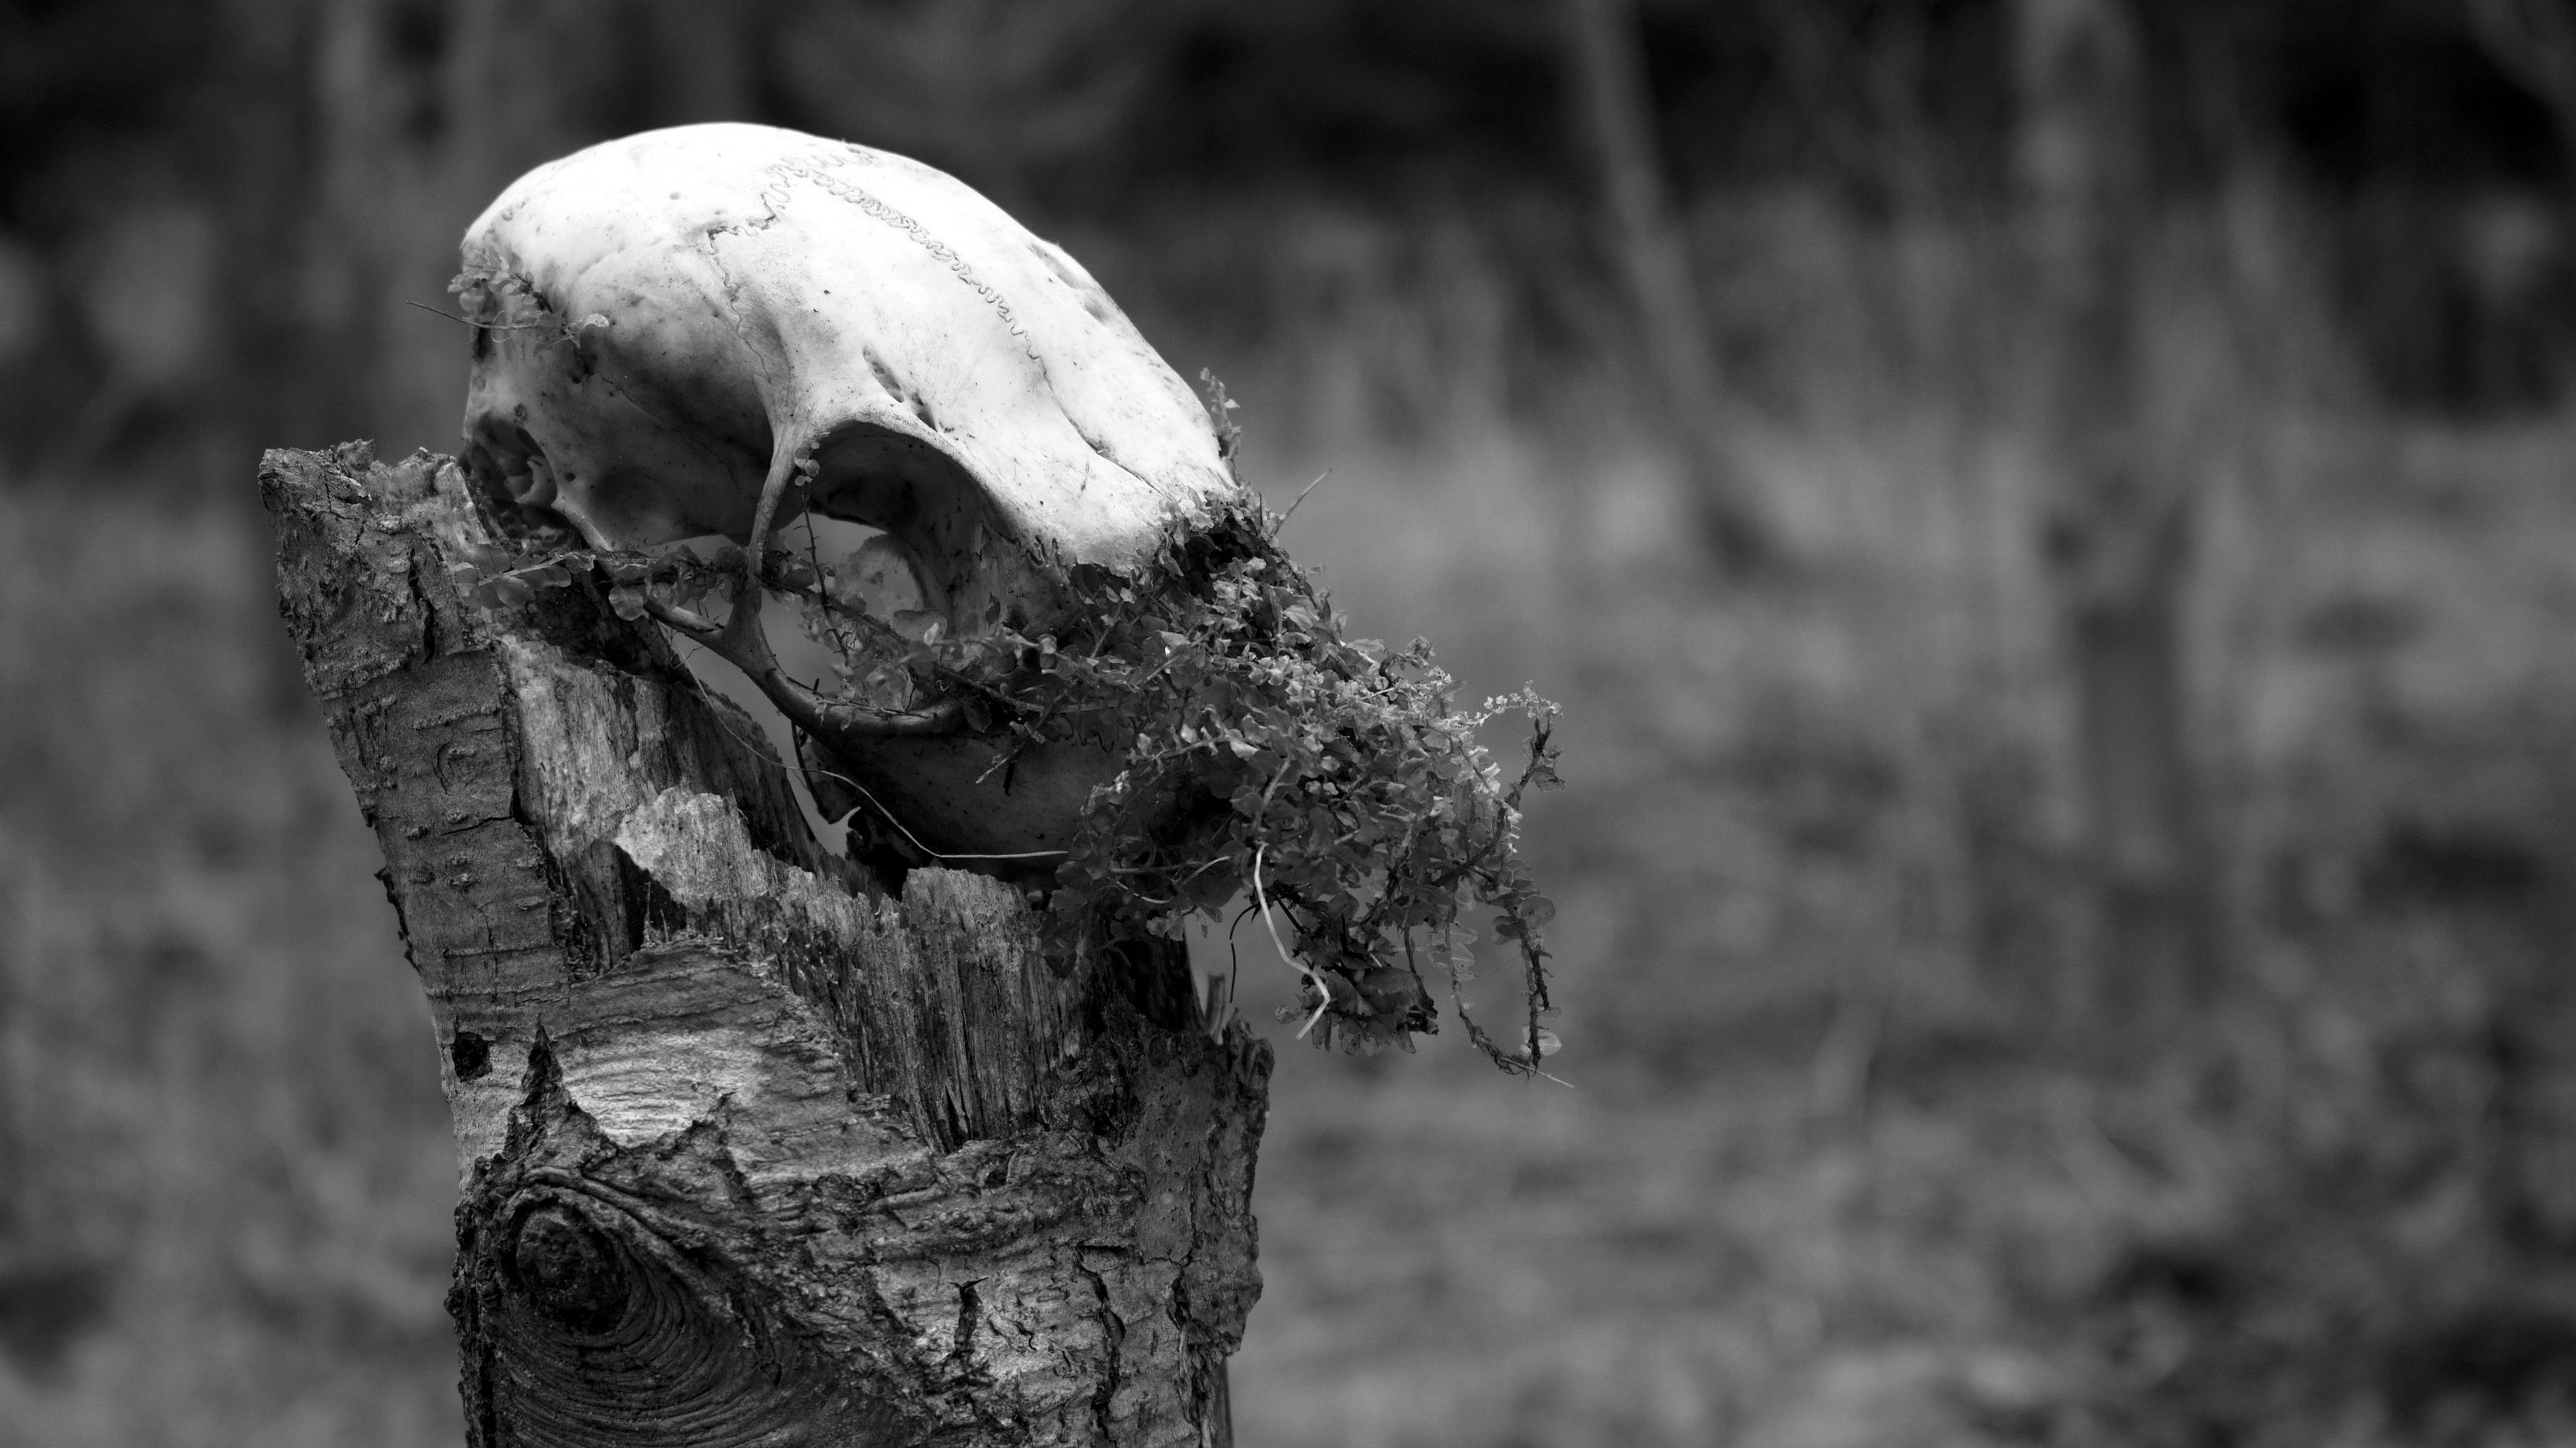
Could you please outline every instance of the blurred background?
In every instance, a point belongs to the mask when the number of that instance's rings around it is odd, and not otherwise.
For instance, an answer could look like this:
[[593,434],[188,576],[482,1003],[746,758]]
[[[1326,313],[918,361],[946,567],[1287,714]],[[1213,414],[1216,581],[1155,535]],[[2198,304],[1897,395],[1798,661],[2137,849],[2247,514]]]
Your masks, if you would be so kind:
[[424,1008],[372,873],[379,865],[274,616],[257,452],[371,436],[384,456],[453,445],[467,343],[443,293],[463,226],[519,171],[595,139],[694,119],[757,118],[904,151],[957,173],[1086,262],[1184,377],[1211,367],[1242,401],[1248,475],[1281,507],[1323,474],[1284,535],[1370,636],[1431,636],[1471,697],[1532,682],[1566,703],[1564,790],[1538,802],[1528,838],[1559,915],[1561,1086],[1501,1079],[1451,1033],[1407,1059],[1282,1050],[1259,1195],[1267,1292],[1233,1372],[1239,1442],[1292,1445],[2529,1444],[2576,1442],[2576,173],[2576,6],[2553,0],[8,0],[0,6],[0,1445],[436,1445],[462,1441],[445,1293],[455,1172]]

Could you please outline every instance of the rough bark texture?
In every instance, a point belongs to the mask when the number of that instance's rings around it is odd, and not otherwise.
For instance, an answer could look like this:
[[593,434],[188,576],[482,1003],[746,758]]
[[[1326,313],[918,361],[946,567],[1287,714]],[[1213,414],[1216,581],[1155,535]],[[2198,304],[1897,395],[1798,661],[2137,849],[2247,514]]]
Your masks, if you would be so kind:
[[2096,891],[2099,974],[2091,992],[2096,1018],[2122,1033],[2145,1017],[2190,1010],[2217,988],[2211,872],[2186,724],[2181,618],[2194,492],[2188,479],[2160,475],[2150,466],[2140,416],[2136,305],[2140,240],[2149,222],[2143,81],[2135,19],[2123,0],[2017,0],[2023,176],[2053,384],[2049,463],[2056,473],[2045,541],[2072,659],[2078,721],[2077,763],[2083,780]]
[[911,872],[898,895],[816,843],[749,720],[702,692],[653,630],[619,621],[582,576],[512,617],[482,615],[447,571],[493,528],[450,462],[426,455],[379,467],[361,444],[326,454],[271,452],[260,480],[279,533],[282,607],[387,866],[383,875],[433,1011],[464,1176],[453,1287],[472,1445],[1206,1444],[1227,1442],[1223,1371],[1259,1289],[1249,1197],[1270,1054],[1237,1026],[1214,1038],[1194,1013],[1183,961],[1172,955],[1106,957],[1080,969],[1039,953],[1029,901],[996,880],[934,869]]

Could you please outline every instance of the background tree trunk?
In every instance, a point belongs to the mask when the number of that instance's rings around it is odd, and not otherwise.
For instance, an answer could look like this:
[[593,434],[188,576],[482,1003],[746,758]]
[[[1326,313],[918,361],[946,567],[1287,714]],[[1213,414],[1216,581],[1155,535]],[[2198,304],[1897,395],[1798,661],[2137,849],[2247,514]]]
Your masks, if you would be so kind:
[[2576,18],[2561,0],[2468,0],[2472,30],[2496,65],[2512,76],[2547,107],[2558,136],[2564,165],[2576,167]]
[[1703,537],[1721,564],[1736,569],[1758,566],[1769,558],[1770,542],[1747,483],[1723,436],[1729,409],[1683,233],[1666,185],[1635,13],[1628,0],[1565,0],[1570,90],[1598,175],[1609,234],[1659,394],[1657,399],[1682,458]]
[[2076,697],[2077,747],[2097,905],[2091,1005],[2102,1023],[2128,1025],[2140,1010],[2187,1009],[2206,1000],[2217,986],[2211,880],[2188,734],[2181,651],[2181,606],[2192,525],[2189,481],[2160,475],[2146,456],[2136,312],[2140,236],[2150,224],[2142,67],[2135,18],[2121,0],[2015,0],[2021,109],[2019,148],[2032,255],[2041,292],[2048,401],[2046,455],[2054,479],[2043,538],[2069,648]]
[[1228,1443],[1223,1371],[1259,1289],[1248,1203],[1270,1056],[1241,1029],[1199,1020],[1178,951],[1069,962],[1044,957],[1022,892],[985,876],[919,869],[896,892],[817,845],[751,721],[699,688],[652,627],[619,622],[584,574],[509,617],[480,613],[453,571],[498,529],[452,463],[424,454],[386,468],[358,444],[327,454],[271,452],[261,490],[279,531],[281,603],[346,770],[387,857],[383,877],[432,1008],[464,1176],[453,1290],[471,1445]]

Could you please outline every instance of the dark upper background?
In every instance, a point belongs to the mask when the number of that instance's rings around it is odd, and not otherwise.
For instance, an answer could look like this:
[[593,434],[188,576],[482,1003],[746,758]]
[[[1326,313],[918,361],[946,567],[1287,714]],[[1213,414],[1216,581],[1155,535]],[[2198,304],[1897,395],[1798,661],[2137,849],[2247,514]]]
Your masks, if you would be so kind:
[[1568,1092],[1493,1079],[1444,1036],[1418,1060],[1283,1055],[1261,1196],[1269,1292],[1234,1374],[1241,1441],[1258,1444],[2488,1443],[2566,1432],[2576,1395],[2576,1067],[2560,980],[2576,933],[2576,490],[2576,159],[2542,67],[2472,24],[2464,0],[2160,0],[2139,4],[2150,186],[2134,232],[2139,456],[2194,499],[2180,656],[2226,979],[2148,1062],[2106,1066],[2080,1001],[2102,958],[2069,655],[2041,546],[2053,477],[2017,149],[2012,7],[1989,0],[1639,0],[1650,105],[1723,386],[1708,401],[1787,565],[1748,581],[1702,555],[1568,89],[1569,46],[1556,0],[745,0],[13,0],[0,10],[0,1445],[456,1442],[443,1291],[452,1175],[431,1045],[350,803],[268,610],[256,453],[367,435],[389,454],[454,438],[466,339],[438,310],[462,226],[520,170],[597,138],[694,119],[762,119],[898,149],[957,173],[1086,261],[1184,376],[1212,366],[1243,400],[1251,477],[1280,503],[1330,469],[1286,535],[1371,634],[1431,634],[1473,694],[1534,681],[1568,702],[1566,789],[1533,814],[1531,844],[1559,899]]
[[[1606,266],[1589,231],[1590,161],[1563,97],[1563,28],[1549,0],[1414,0],[1257,6],[1210,0],[1079,0],[1061,5],[558,0],[521,4],[386,0],[357,5],[94,0],[10,6],[0,56],[0,219],[8,245],[0,329],[12,471],[189,472],[168,455],[212,431],[233,448],[373,432],[444,444],[452,389],[434,319],[400,315],[403,302],[439,304],[452,235],[519,170],[590,140],[693,119],[754,119],[866,140],[949,168],[1046,232],[1106,242],[1120,291],[1180,348],[1242,353],[1280,327],[1265,217],[1319,211],[1404,235],[1445,224],[1473,230],[1510,287],[1506,335],[1517,370],[1508,403],[1526,411],[1565,364],[1617,346],[1584,307]],[[2555,202],[2568,166],[2549,106],[2514,76],[2453,0],[2173,0],[2142,8],[2157,194],[2171,208],[2198,205],[2254,171],[2330,236],[2332,308],[2383,402],[2452,415],[2548,406],[2561,382],[2563,309],[2516,305],[2509,317],[2457,315],[2516,264],[2522,304],[2563,283],[2560,243],[2529,238],[2515,256],[2479,256],[2459,217],[2512,201]],[[1725,210],[1731,197],[1799,190],[1856,229],[2001,213],[2011,193],[2012,82],[2007,7],[1970,0],[1657,2],[1639,16],[1670,181],[1686,210]],[[2530,354],[2494,367],[2475,355],[2498,347]]]

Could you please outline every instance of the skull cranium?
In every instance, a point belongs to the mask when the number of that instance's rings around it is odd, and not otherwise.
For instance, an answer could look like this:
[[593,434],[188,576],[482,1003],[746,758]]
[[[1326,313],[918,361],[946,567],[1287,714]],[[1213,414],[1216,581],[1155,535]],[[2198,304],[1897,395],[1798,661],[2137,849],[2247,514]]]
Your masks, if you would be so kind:
[[[953,638],[1004,625],[1034,634],[1063,612],[1067,572],[1081,563],[1131,570],[1167,536],[1244,497],[1199,402],[1081,267],[957,180],[906,158],[779,129],[722,123],[651,132],[596,146],[533,171],[506,190],[465,234],[457,293],[476,329],[465,431],[467,469],[490,490],[559,513],[596,548],[631,549],[716,533],[759,549],[776,523],[806,510],[883,529],[913,567],[922,600]],[[1064,848],[1082,798],[1111,762],[1070,751],[1024,753],[1009,772],[1016,795],[982,782],[1002,745],[964,731],[954,712],[889,715],[821,698],[780,673],[756,627],[757,593],[747,580],[730,627],[707,635],[866,791],[934,853],[1020,853]]]

